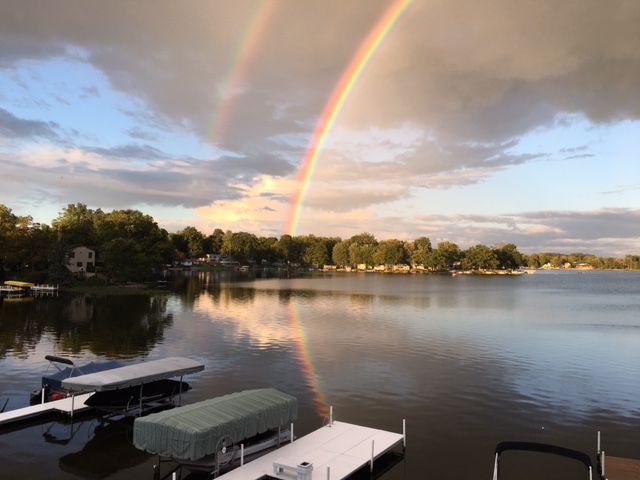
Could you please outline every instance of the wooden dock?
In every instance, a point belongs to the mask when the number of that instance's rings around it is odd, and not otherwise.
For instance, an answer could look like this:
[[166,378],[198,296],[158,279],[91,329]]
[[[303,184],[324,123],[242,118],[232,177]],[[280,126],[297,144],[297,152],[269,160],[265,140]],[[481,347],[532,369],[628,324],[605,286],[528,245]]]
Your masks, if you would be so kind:
[[344,479],[386,453],[401,445],[404,449],[405,435],[341,422],[333,422],[276,450],[220,476],[223,480],[258,480],[266,477],[279,479],[332,480]]
[[85,411],[92,408],[84,404],[85,400],[94,393],[83,394],[31,406],[0,413],[0,429],[4,426],[22,421],[55,413],[62,413],[70,415]]
[[604,458],[605,464],[604,478],[608,480],[640,480],[640,460],[639,460],[608,456],[608,455]]

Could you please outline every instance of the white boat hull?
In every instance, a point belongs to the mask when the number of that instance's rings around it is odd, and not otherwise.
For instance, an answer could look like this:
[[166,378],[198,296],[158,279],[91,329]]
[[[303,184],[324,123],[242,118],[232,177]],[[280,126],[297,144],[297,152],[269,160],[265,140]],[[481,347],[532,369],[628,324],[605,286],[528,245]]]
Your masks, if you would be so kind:
[[291,431],[287,429],[279,432],[275,432],[270,436],[254,443],[249,443],[241,449],[241,445],[234,445],[225,449],[224,452],[218,452],[194,461],[188,460],[174,459],[177,463],[191,471],[207,472],[208,473],[228,471],[238,466],[242,463],[246,463],[267,453],[291,441]]

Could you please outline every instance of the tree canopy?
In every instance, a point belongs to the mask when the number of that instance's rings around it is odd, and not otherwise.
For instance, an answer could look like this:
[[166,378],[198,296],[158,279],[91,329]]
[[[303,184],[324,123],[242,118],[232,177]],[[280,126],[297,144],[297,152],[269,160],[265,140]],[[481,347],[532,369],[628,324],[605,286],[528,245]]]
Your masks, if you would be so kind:
[[623,259],[599,257],[582,253],[565,254],[544,252],[528,255],[521,254],[514,243],[501,243],[490,247],[479,244],[464,250],[449,240],[442,241],[434,248],[430,239],[424,236],[412,241],[393,239],[378,241],[372,233],[364,232],[344,240],[338,237],[303,236],[259,237],[251,233],[226,231],[216,228],[208,235],[191,226],[171,234],[159,227],[152,217],[137,210],[127,209],[108,212],[90,209],[84,204],[67,205],[53,221],[51,226],[35,223],[30,216],[18,217],[6,205],[0,205],[0,279],[6,270],[46,272],[52,282],[62,283],[71,277],[68,269],[69,253],[74,245],[85,245],[97,250],[102,261],[101,272],[108,281],[140,281],[148,278],[151,273],[175,261],[190,258],[202,258],[207,254],[225,255],[243,264],[276,264],[308,266],[318,268],[331,263],[340,268],[349,268],[382,266],[387,269],[398,264],[408,264],[415,268],[427,271],[445,271],[454,268],[477,269],[516,269],[522,266],[537,268],[544,266],[558,268],[586,263],[596,268],[621,269],[640,269],[640,255],[628,255]]

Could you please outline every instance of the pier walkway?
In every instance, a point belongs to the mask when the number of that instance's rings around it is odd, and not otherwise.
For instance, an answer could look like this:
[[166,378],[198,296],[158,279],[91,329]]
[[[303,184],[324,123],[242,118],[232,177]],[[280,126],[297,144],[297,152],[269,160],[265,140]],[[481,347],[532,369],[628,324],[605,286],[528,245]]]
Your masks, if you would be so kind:
[[73,416],[73,414],[92,408],[84,404],[85,400],[93,394],[92,393],[83,394],[31,406],[8,411],[0,413],[0,429],[6,425],[37,417],[48,415],[54,413],[64,413]]
[[333,422],[274,451],[218,477],[225,480],[258,480],[266,477],[279,479],[332,480],[344,479],[389,451],[400,445],[404,447],[405,435],[342,422]]
[[604,478],[607,480],[640,480],[640,460],[616,457],[606,456],[606,466]]

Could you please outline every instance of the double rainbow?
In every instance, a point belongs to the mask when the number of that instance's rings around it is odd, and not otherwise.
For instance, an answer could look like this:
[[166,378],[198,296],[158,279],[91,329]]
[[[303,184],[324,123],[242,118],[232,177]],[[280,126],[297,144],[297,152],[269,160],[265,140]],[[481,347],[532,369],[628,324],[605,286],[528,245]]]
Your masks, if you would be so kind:
[[[303,159],[298,178],[298,189],[292,199],[286,232],[295,235],[306,195],[319,157],[325,142],[340,112],[353,88],[371,58],[413,0],[394,0],[362,43],[335,87],[318,121],[314,132]],[[241,84],[256,53],[266,29],[276,9],[277,2],[263,0],[248,24],[237,50],[230,74],[220,88],[221,98],[211,128],[211,138],[218,143],[224,139],[224,126],[228,124],[228,120],[233,104],[234,93],[241,88]],[[302,363],[302,371],[314,394],[314,400],[318,414],[326,414],[326,405],[325,396],[322,392],[321,381],[314,367],[310,350],[303,326],[301,313],[294,297],[290,304],[289,316],[295,334],[297,351]]]

